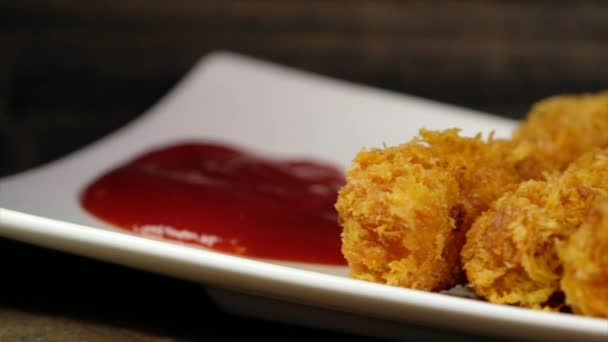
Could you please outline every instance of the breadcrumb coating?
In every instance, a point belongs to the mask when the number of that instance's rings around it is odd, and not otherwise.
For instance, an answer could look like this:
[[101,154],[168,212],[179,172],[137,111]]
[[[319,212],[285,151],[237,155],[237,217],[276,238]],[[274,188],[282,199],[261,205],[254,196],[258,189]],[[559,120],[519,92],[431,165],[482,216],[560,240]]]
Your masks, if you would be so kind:
[[550,171],[562,171],[575,159],[594,148],[608,146],[608,90],[595,94],[571,95],[563,95],[551,97],[538,102],[530,110],[525,121],[518,128],[514,133],[513,138],[515,145],[511,160],[516,163],[519,172],[523,179],[541,179],[544,173]]
[[557,246],[565,241],[580,225],[596,197],[606,195],[608,190],[608,150],[597,150],[583,156],[571,164],[563,174],[550,176],[546,181],[524,181],[515,191],[507,193],[495,202],[491,209],[481,215],[475,222],[466,237],[466,243],[462,251],[462,258],[468,279],[475,292],[495,303],[511,304],[540,309],[551,309],[549,299],[560,290],[560,281],[562,274],[562,264],[557,252]]
[[492,201],[505,191],[514,188],[518,181],[515,171],[504,166],[506,141],[483,141],[480,135],[473,138],[461,137],[456,129],[440,132],[421,130],[420,137],[400,146],[378,149],[362,150],[356,157],[352,166],[347,173],[347,183],[340,191],[336,206],[343,229],[342,237],[343,241],[342,250],[349,264],[352,277],[360,279],[418,289],[436,291],[448,288],[463,279],[459,256],[464,240],[464,235],[476,216],[486,209]]
[[579,229],[574,233],[570,237],[560,250],[560,257],[563,263],[564,273],[560,286],[566,295],[566,303],[572,307],[575,313],[592,316],[608,318],[608,197],[603,197],[595,202],[590,212]]
[[[549,310],[557,310],[564,300],[558,298],[565,261],[559,259],[557,246],[564,242],[579,227],[593,200],[607,189],[606,150],[598,151],[608,147],[608,91],[596,94],[557,96],[540,101],[531,108],[527,118],[508,140],[483,139],[480,135],[470,138],[460,136],[457,129],[438,132],[421,130],[420,136],[403,145],[378,149],[363,149],[355,158],[347,174],[345,186],[340,190],[336,207],[342,227],[342,251],[355,278],[392,285],[432,291],[444,290],[464,280],[463,266],[475,291],[491,301]],[[572,297],[567,300],[580,312],[589,313],[589,297],[583,299]],[[579,279],[574,288],[591,289],[591,285]],[[581,155],[594,151],[574,163]]]

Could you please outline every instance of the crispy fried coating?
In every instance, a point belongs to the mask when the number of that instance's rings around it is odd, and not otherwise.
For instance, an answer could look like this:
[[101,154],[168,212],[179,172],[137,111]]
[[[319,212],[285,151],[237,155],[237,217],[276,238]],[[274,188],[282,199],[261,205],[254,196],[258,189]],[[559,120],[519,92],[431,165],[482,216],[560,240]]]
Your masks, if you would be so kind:
[[490,139],[487,143],[479,136],[472,138],[461,137],[456,129],[439,132],[420,130],[421,137],[399,146],[380,149],[363,150],[356,156],[353,166],[347,171],[347,183],[340,191],[336,206],[343,229],[342,238],[342,250],[350,266],[351,275],[356,278],[393,285],[433,291],[445,289],[461,280],[462,274],[459,257],[465,234],[475,218],[483,211],[502,193],[515,187],[519,180],[514,169],[510,169],[504,162],[509,149],[505,147],[507,142]]
[[579,229],[574,233],[570,237],[560,250],[560,257],[563,262],[564,274],[560,284],[566,296],[566,303],[572,307],[575,313],[591,316],[608,318],[608,197],[603,197],[595,202],[590,212]]
[[608,191],[608,149],[595,151],[584,155],[569,166],[563,174],[550,176],[546,181],[527,181],[520,184],[516,190],[505,194],[494,203],[491,209],[481,215],[475,222],[467,234],[466,243],[462,251],[462,259],[467,276],[472,286],[477,293],[492,302],[518,305],[533,308],[551,309],[548,302],[552,295],[559,291],[562,272],[562,263],[557,252],[557,246],[565,241],[580,225],[596,197],[605,195]]
[[[559,286],[561,263],[556,256],[554,240],[564,240],[579,223],[587,205],[587,198],[596,192],[595,187],[587,193],[587,183],[574,176],[575,171],[568,171],[569,176],[557,176],[573,161],[586,152],[608,145],[608,91],[594,95],[559,96],[540,101],[531,110],[526,121],[518,128],[511,140],[500,140],[460,137],[456,129],[440,132],[421,130],[420,137],[400,146],[363,150],[358,154],[347,174],[347,183],[340,192],[336,205],[342,230],[342,250],[348,262],[353,277],[376,282],[431,291],[446,289],[462,279],[462,263],[467,262],[467,274],[473,277],[477,292],[496,302],[515,303],[526,306],[543,306]],[[468,234],[467,252],[462,251],[466,233],[476,219],[478,228]],[[479,216],[505,192],[510,192],[483,216]],[[581,177],[591,179],[597,176],[586,176],[580,171]],[[529,180],[514,192],[520,182]],[[547,257],[536,257],[548,251]]]
[[563,95],[551,97],[538,102],[532,107],[525,120],[514,133],[513,138],[515,145],[511,158],[516,164],[519,172],[523,179],[541,179],[545,171],[562,171],[575,159],[594,148],[608,146],[608,90],[595,94],[573,95]]

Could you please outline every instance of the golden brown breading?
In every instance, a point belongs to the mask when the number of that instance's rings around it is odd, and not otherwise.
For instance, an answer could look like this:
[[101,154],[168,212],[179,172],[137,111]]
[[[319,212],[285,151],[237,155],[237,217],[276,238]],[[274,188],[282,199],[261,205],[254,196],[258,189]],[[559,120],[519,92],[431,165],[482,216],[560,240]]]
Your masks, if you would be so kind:
[[564,266],[564,275],[561,281],[561,286],[566,296],[566,303],[570,305],[576,313],[592,316],[608,318],[608,197],[603,197],[597,201],[581,226],[568,240],[560,251],[560,256]]
[[502,193],[519,183],[515,171],[505,166],[504,159],[509,150],[505,148],[505,141],[483,141],[480,136],[469,138],[459,136],[457,129],[442,132],[420,131],[421,137],[401,146],[360,151],[347,174],[347,183],[340,191],[336,206],[342,227],[343,252],[350,266],[351,275],[356,278],[394,285],[427,290],[439,290],[446,289],[460,280],[462,275],[459,258],[466,231],[476,216],[487,208],[492,201]]
[[608,191],[608,150],[597,150],[583,156],[570,165],[563,174],[550,176],[546,181],[528,181],[523,183],[513,192],[507,193],[495,202],[492,208],[480,216],[475,222],[466,237],[467,241],[462,251],[462,257],[467,276],[474,290],[480,295],[495,303],[517,304],[523,306],[537,308],[545,308],[550,297],[559,290],[562,265],[557,253],[556,245],[566,240],[579,226],[596,196],[604,194]]
[[562,171],[575,159],[594,148],[608,146],[608,90],[596,94],[574,95],[563,95],[551,97],[538,102],[532,107],[525,121],[518,127],[513,136],[513,140],[516,144],[511,160],[517,163],[517,167],[523,179],[541,179],[544,172],[551,171]]
[[[494,286],[494,281],[511,283],[520,280],[519,275],[531,272],[535,281],[522,284],[510,293],[497,293],[495,300],[532,306],[546,300],[554,290],[557,280],[553,271],[556,261],[552,246],[536,245],[534,241],[553,235],[552,220],[564,219],[567,224],[573,224],[564,212],[557,211],[549,214],[546,205],[559,202],[547,192],[544,177],[553,178],[583,153],[608,144],[608,91],[597,95],[561,96],[541,101],[533,107],[527,119],[516,132],[512,140],[499,140],[461,137],[455,129],[442,132],[421,130],[420,137],[400,146],[360,151],[347,175],[347,183],[340,192],[336,206],[343,229],[343,252],[349,264],[352,277],[388,284],[433,291],[445,289],[459,281],[462,277],[459,259],[466,233],[475,219],[505,192],[513,190],[524,180],[535,180],[522,185],[521,190],[500,201],[498,213],[490,213],[479,219],[479,229],[470,235],[483,247],[474,246],[470,250],[496,249],[498,258],[488,271],[478,259],[486,257],[469,251],[471,273],[476,275],[479,290],[489,296],[483,285]],[[540,235],[520,238],[531,240],[529,248],[552,250],[548,260],[527,258],[521,271],[510,273],[499,279],[503,261],[512,257],[507,253],[520,253],[510,243],[512,232],[486,229],[492,225],[502,225],[501,220],[510,220],[512,215],[528,225],[537,225]],[[531,264],[541,261],[551,263],[537,267]],[[568,183],[564,178],[553,183]],[[555,227],[564,228],[560,220]]]

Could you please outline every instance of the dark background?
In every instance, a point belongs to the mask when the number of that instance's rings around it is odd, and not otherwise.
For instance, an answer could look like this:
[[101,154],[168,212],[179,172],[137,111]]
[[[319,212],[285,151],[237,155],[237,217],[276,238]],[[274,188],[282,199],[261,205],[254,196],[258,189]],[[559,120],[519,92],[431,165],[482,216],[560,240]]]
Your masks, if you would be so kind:
[[[234,51],[326,75],[401,92],[427,97],[520,119],[533,101],[555,93],[594,91],[608,87],[608,1],[437,1],[362,1],[243,1],[59,0],[53,1],[5,0],[0,3],[0,176],[15,173],[56,158],[99,138],[135,118],[167,91],[203,54],[218,50]],[[200,323],[188,315],[174,313],[202,306],[201,317],[211,320],[213,327],[224,321],[242,327],[228,336],[246,336],[251,333],[318,334],[312,331],[236,318],[216,312],[206,298],[184,306],[168,300],[151,309],[146,292],[149,285],[178,293],[182,300],[202,294],[198,286],[14,243],[0,239],[0,257],[8,267],[2,276],[2,291],[13,295],[3,297],[0,315],[1,336],[55,336],[59,331],[86,332],[115,339],[154,336],[204,339],[210,336],[225,336],[215,327],[210,335],[200,329]],[[82,287],[93,289],[98,299],[89,303]],[[124,280],[103,285],[109,279]]]
[[49,1],[3,0],[0,8],[0,174],[13,173],[60,156],[98,138],[137,116],[170,88],[203,54],[220,49],[239,52],[319,73],[353,81],[520,118],[531,102],[548,95],[564,92],[594,91],[608,85],[608,3],[604,1],[439,1],[435,0],[407,1],[288,1],[191,1],[115,0],[95,1],[61,0]]

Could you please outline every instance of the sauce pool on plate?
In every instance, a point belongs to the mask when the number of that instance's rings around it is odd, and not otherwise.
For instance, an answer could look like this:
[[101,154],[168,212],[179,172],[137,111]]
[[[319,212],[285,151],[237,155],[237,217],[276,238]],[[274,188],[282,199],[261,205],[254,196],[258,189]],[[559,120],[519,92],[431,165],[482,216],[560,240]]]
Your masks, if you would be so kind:
[[81,197],[81,204],[85,210],[102,220],[140,235],[170,239],[227,253],[257,258],[335,265],[347,264],[340,251],[340,228],[337,222],[337,214],[334,208],[338,190],[344,183],[342,172],[334,167],[316,162],[304,160],[270,160],[218,144],[185,143],[165,147],[147,153],[103,175],[87,187]]

